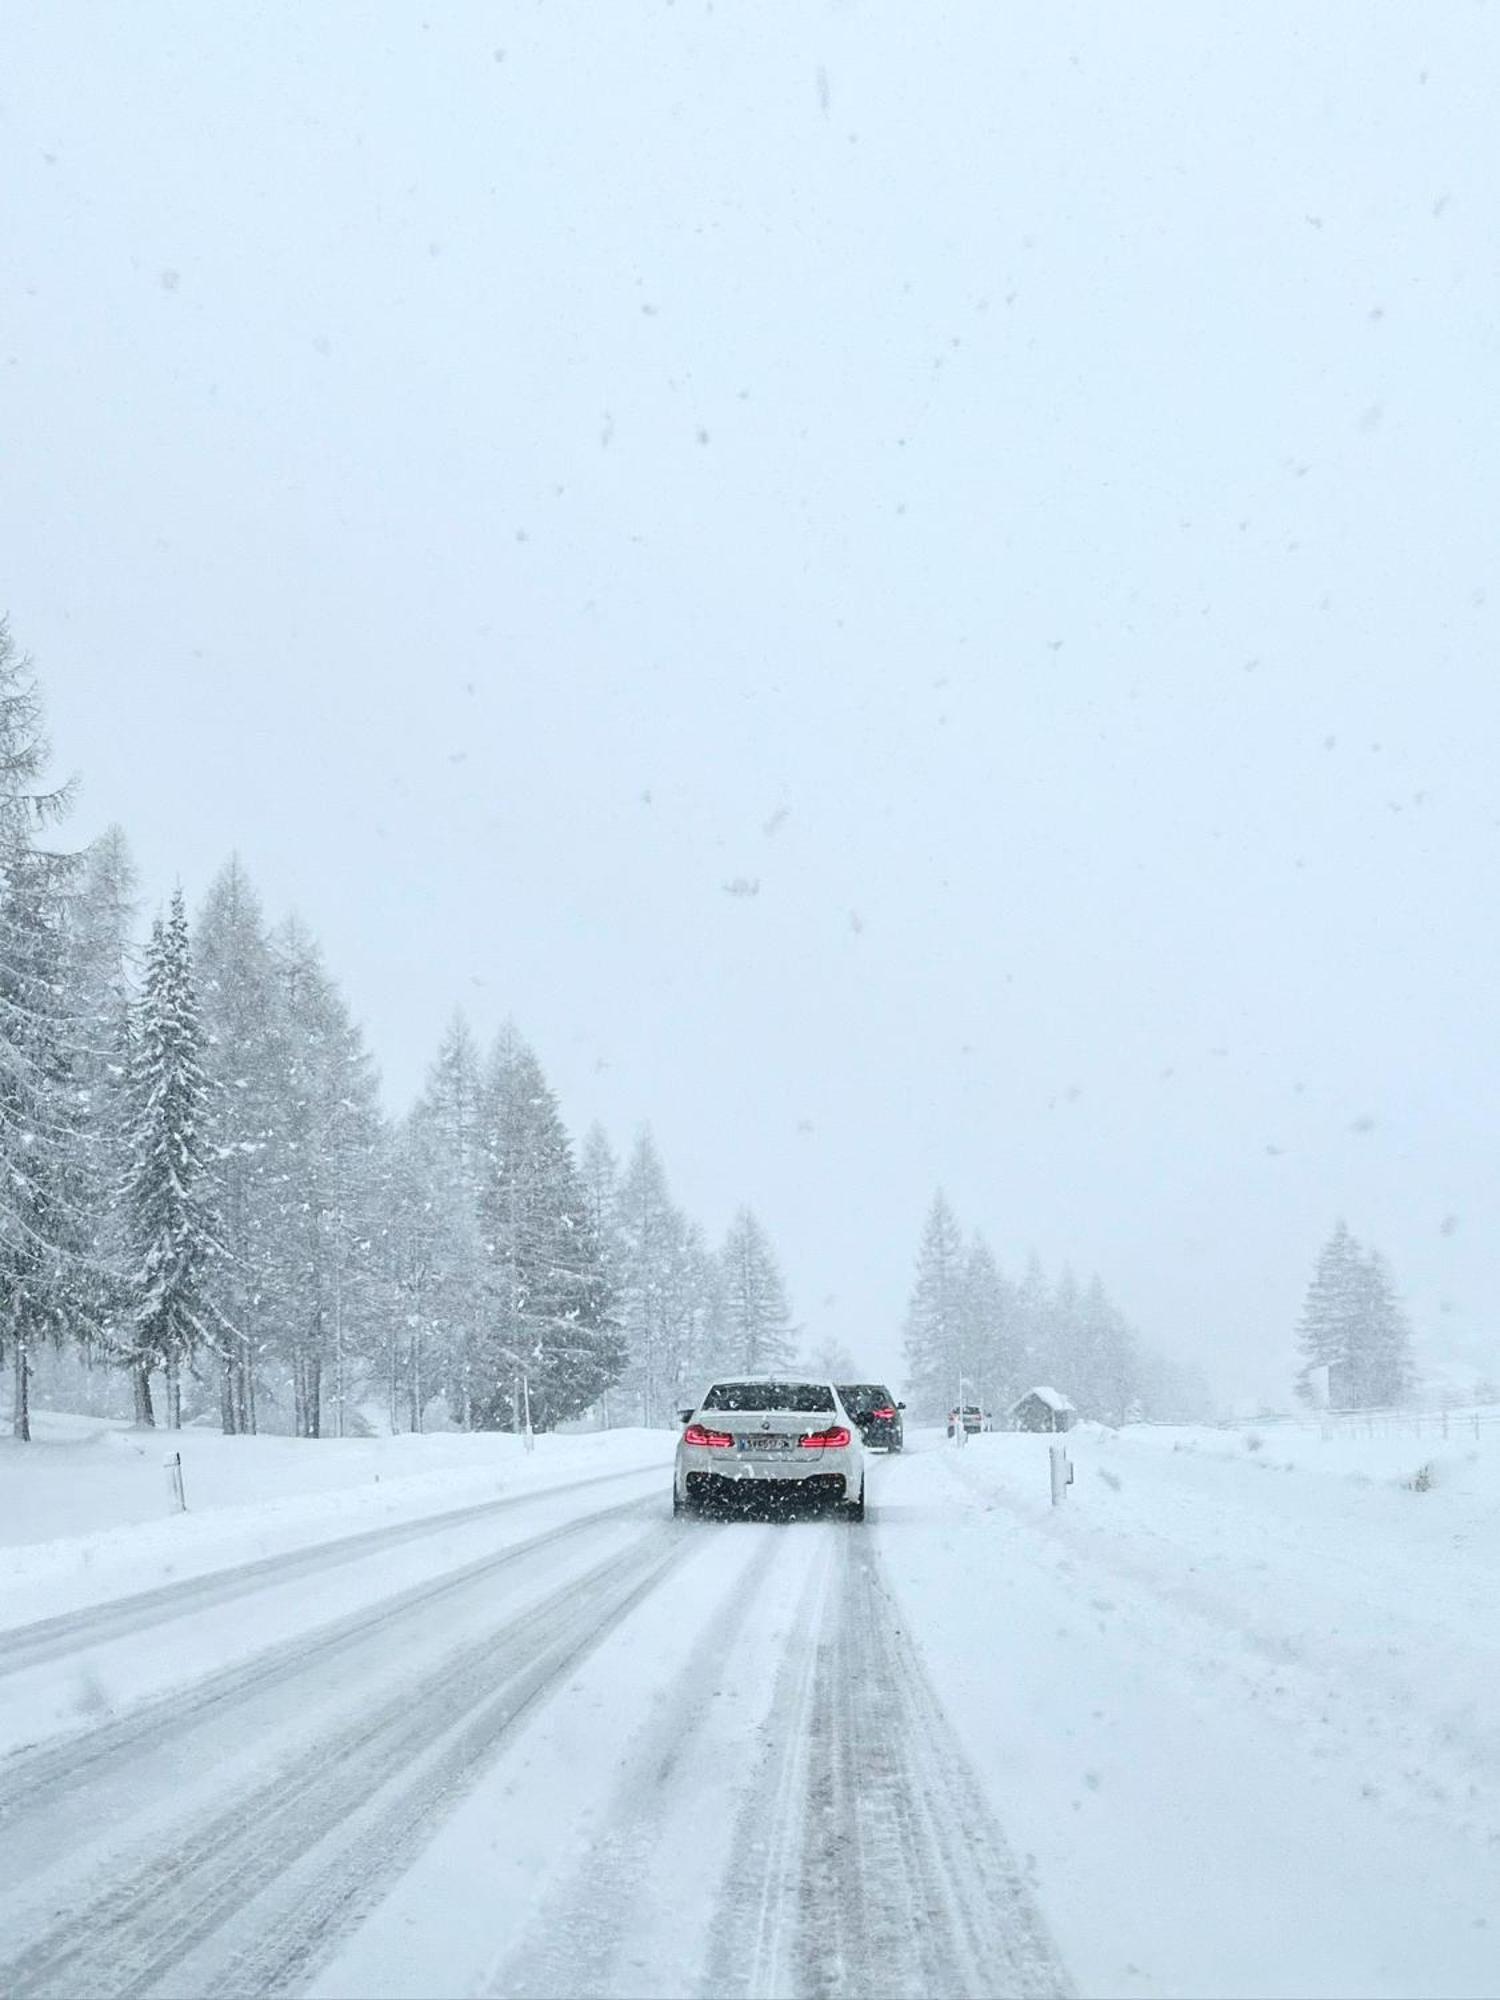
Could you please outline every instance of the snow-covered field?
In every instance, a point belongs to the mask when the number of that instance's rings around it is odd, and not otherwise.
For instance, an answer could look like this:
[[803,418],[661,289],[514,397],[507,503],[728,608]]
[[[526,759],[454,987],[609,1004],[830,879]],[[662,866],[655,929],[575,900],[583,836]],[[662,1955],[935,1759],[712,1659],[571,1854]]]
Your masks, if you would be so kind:
[[[0,1988],[14,1992],[654,1994],[1496,1994],[1500,1980],[1494,1881],[1500,1837],[1500,1433],[1322,1437],[1316,1429],[1087,1431],[1068,1439],[1077,1478],[1062,1508],[1048,1504],[1047,1439],[985,1435],[958,1449],[931,1435],[871,1469],[871,1523],[674,1523],[666,1495],[671,1436],[630,1432],[542,1441],[446,1437],[330,1443],[154,1437],[55,1419],[32,1451],[0,1451],[0,1939]],[[161,1457],[182,1443],[191,1513],[169,1515]]]
[[[44,1413],[33,1418],[34,1443],[29,1447],[0,1436],[0,1626],[325,1540],[601,1473],[661,1462],[661,1439],[639,1432],[537,1438],[532,1453],[510,1434],[442,1434],[308,1442],[286,1437],[225,1437],[209,1430],[139,1432],[121,1423]],[[188,1513],[176,1511],[165,1463],[180,1454]]]

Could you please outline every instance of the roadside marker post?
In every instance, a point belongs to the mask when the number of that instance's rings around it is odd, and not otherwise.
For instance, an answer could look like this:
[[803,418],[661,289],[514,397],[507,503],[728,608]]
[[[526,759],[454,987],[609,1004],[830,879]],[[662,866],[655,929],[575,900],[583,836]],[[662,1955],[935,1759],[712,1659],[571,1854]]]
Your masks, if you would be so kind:
[[168,1477],[169,1495],[173,1502],[175,1511],[187,1512],[181,1456],[180,1451],[168,1456],[164,1462]]
[[1051,1493],[1052,1506],[1061,1505],[1066,1495],[1067,1488],[1073,1481],[1074,1470],[1064,1445],[1051,1445],[1049,1450]]

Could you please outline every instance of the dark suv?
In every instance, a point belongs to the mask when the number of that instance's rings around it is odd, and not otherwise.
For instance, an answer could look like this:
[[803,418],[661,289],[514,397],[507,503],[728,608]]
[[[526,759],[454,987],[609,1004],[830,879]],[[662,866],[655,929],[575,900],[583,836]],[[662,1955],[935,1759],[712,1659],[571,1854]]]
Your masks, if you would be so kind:
[[897,1452],[903,1449],[903,1425],[901,1413],[905,1405],[895,1400],[883,1383],[837,1384],[839,1397],[859,1429],[863,1443],[869,1447]]

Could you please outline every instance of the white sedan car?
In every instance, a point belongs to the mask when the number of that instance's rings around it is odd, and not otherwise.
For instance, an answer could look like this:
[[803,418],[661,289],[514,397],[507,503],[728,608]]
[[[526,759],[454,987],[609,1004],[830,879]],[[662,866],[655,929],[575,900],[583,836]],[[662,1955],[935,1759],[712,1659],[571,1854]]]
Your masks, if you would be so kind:
[[859,1431],[830,1382],[782,1376],[733,1378],[716,1382],[694,1409],[682,1412],[685,1427],[677,1447],[674,1481],[674,1513],[695,1514],[736,1504],[816,1500],[841,1507],[848,1520],[861,1521],[865,1518],[865,1464]]

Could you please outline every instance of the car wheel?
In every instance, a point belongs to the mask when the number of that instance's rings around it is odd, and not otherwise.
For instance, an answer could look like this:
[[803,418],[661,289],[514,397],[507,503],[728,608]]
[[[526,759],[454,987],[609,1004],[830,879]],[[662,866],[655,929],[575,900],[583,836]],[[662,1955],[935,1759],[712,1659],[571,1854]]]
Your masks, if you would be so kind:
[[863,1523],[866,1518],[866,1505],[865,1490],[862,1484],[858,1499],[845,1503],[845,1515],[847,1520],[852,1523]]

